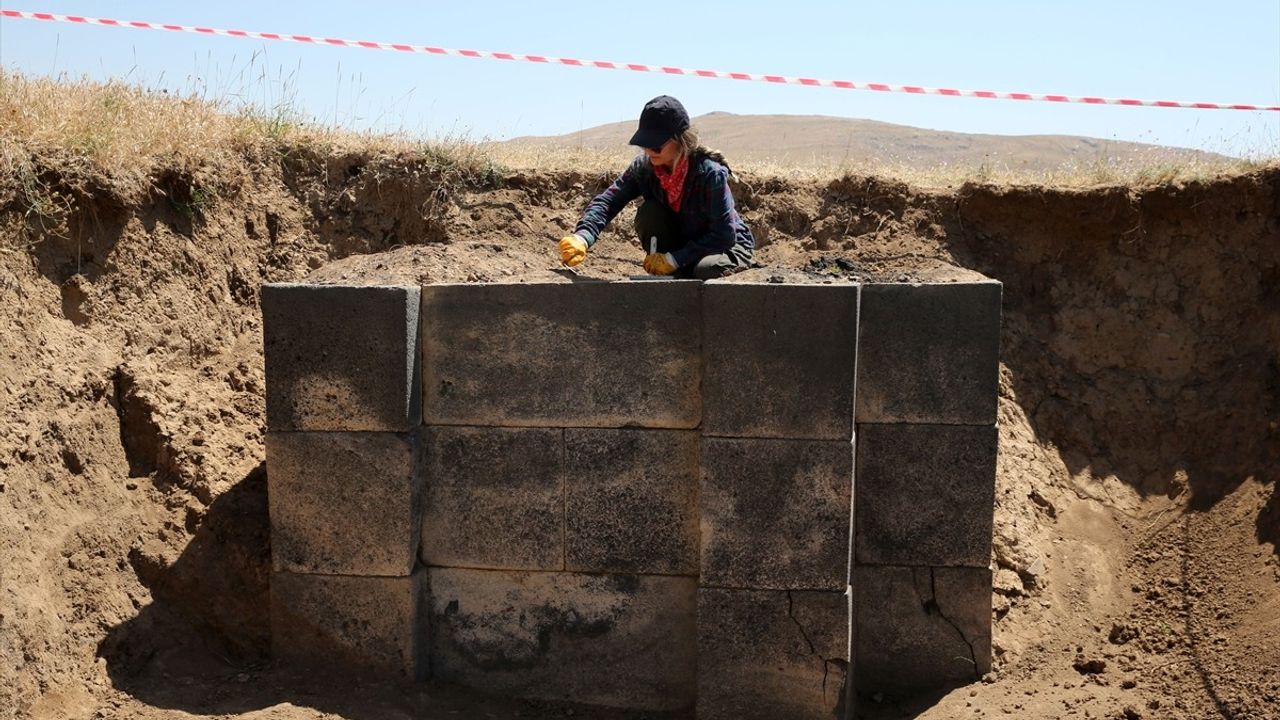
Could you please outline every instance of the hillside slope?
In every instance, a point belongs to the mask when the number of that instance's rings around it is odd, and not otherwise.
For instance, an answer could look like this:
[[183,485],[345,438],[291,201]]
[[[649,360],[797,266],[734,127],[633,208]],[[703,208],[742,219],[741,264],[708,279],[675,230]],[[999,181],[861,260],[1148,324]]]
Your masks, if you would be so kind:
[[[1212,153],[1136,143],[1061,135],[1009,136],[938,131],[869,120],[816,116],[780,115],[741,115],[715,111],[692,119],[706,144],[724,152],[729,159],[757,163],[861,166],[871,164],[920,168],[954,166],[1005,171],[1042,172],[1100,165],[1158,165],[1221,162],[1228,159]],[[495,144],[496,151],[542,148],[579,148],[623,156],[635,153],[625,146],[635,128],[634,120],[598,126],[558,136],[518,138]]]

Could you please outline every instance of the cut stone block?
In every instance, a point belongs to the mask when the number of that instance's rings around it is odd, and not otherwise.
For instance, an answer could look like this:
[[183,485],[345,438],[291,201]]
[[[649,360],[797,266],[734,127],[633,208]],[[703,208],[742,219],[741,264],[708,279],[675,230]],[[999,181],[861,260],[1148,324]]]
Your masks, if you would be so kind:
[[424,436],[426,501],[423,515],[422,560],[430,565],[463,567],[560,570],[564,563],[563,430],[525,429],[428,427]]
[[701,331],[698,281],[426,286],[423,290],[424,334],[424,411],[428,424],[566,427],[647,427],[696,428],[701,418]]
[[703,438],[701,458],[701,582],[702,586],[771,589],[843,590],[847,587],[853,475],[853,443],[843,441],[764,440]]
[[351,575],[409,576],[415,562],[419,543],[421,484],[417,434],[369,433],[268,432],[266,442],[273,569],[280,571]]
[[262,287],[262,303],[266,384],[267,429],[281,431],[407,431],[418,425],[421,417],[419,331],[420,288],[414,287],[345,287],[291,284],[267,284]]
[[270,610],[273,654],[277,661],[307,666],[323,666],[343,669],[359,667],[418,680],[425,679],[427,671],[425,608],[427,592],[425,571],[421,570],[410,577],[391,578],[309,575],[276,572],[272,574]]
[[783,285],[709,282],[704,289],[704,434],[715,436],[851,440],[853,434],[855,365],[858,333],[859,285]]
[[598,575],[447,569],[431,568],[431,660],[434,678],[501,694],[648,710],[679,710],[693,707],[695,688],[695,644],[696,581],[692,578],[631,575]]
[[699,439],[697,431],[661,430],[580,430],[566,430],[566,554],[568,570],[595,572],[619,572],[694,575],[698,573],[698,485]]
[[856,629],[854,635],[854,677],[859,692],[907,693],[955,686],[976,681],[991,670],[991,572],[984,568],[918,568],[862,566],[854,568],[852,583]]
[[864,424],[858,427],[856,493],[855,564],[987,567],[990,563],[998,435],[996,426],[901,425]]
[[925,423],[990,425],[996,422],[1002,284],[992,282],[921,285],[901,284],[869,284],[862,288],[857,390],[857,422],[862,423]]
[[775,720],[828,720],[849,717],[846,690],[849,640],[848,603],[844,592],[779,591],[705,588],[698,591],[698,690],[697,717],[701,720]]

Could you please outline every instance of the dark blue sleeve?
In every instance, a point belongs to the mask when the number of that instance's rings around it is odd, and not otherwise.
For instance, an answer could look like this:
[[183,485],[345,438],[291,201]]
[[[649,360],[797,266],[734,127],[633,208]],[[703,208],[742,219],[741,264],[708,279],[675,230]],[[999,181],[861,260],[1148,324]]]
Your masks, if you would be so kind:
[[643,156],[638,156],[628,167],[608,188],[591,200],[575,228],[575,233],[583,237],[589,246],[593,246],[600,234],[608,224],[628,203],[641,195],[641,189],[639,177],[640,164],[646,161]]
[[671,254],[679,267],[684,267],[706,256],[725,252],[732,248],[736,240],[736,234],[733,221],[734,213],[734,202],[728,182],[729,172],[727,168],[717,163],[709,166],[704,179],[702,191],[703,211],[707,216],[707,232],[701,237],[694,239]]

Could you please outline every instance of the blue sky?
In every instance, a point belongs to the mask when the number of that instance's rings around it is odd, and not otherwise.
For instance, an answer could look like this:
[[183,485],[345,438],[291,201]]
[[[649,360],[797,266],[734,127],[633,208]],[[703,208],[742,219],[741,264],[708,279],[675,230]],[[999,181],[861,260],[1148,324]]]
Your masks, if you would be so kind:
[[[1280,0],[1219,0],[1213,3],[1116,0],[1007,1],[763,2],[424,2],[308,3],[229,0],[217,3],[56,0],[0,0],[5,8],[254,30],[849,80],[980,89],[1168,99],[1280,104]],[[646,99],[664,93],[678,96],[694,115],[710,112],[808,114],[870,119],[944,130],[1005,134],[1068,134],[1185,146],[1249,156],[1280,156],[1280,113],[1083,106],[897,95],[370,51],[0,19],[0,65],[32,75],[130,79],[136,83],[270,107],[283,101],[320,122],[356,128],[475,139],[554,134],[635,117]]]

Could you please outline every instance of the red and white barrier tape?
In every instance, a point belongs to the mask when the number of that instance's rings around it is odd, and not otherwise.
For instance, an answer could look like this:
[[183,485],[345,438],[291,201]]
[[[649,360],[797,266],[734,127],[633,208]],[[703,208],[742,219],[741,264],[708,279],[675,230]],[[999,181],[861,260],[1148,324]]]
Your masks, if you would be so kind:
[[1214,109],[1280,112],[1280,105],[1156,100],[972,90],[858,82],[801,77],[694,69],[511,53],[320,37],[306,35],[223,29],[34,12],[0,9],[0,17],[7,18],[178,32],[343,47],[538,63],[687,76],[884,92],[1030,101],[1171,108]]

